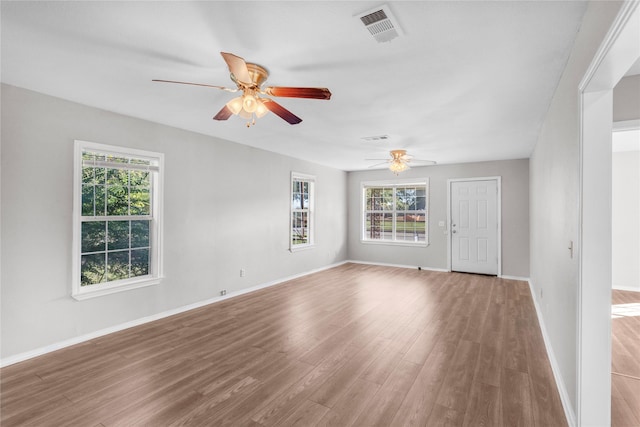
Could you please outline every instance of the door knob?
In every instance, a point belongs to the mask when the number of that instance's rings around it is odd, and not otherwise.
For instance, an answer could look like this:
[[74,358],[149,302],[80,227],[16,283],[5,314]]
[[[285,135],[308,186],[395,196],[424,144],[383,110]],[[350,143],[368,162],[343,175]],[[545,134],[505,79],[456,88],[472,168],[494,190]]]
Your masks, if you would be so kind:
[[455,235],[456,231],[457,230],[452,230],[452,234],[453,232]]

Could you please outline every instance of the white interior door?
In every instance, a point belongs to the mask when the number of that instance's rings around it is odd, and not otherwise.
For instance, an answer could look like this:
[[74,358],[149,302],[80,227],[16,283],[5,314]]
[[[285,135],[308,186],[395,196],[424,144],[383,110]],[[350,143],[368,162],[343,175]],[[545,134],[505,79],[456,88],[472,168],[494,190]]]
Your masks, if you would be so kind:
[[498,275],[498,183],[496,179],[486,180],[452,181],[450,186],[451,238],[451,271]]

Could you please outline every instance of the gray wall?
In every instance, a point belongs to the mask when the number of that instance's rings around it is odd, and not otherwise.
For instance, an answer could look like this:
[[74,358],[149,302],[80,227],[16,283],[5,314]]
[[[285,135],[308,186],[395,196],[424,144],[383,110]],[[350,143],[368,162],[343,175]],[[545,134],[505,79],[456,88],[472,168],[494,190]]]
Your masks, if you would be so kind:
[[614,122],[640,119],[640,74],[623,78],[616,86],[613,92],[613,118]]
[[[396,177],[387,169],[382,170],[350,172],[348,177],[349,259],[370,262],[420,266],[426,268],[447,269],[447,237],[444,233],[445,229],[438,226],[438,221],[447,221],[447,179],[495,176],[502,176],[502,275],[525,277],[529,276],[529,169],[528,159],[513,160],[445,165],[412,168]],[[360,240],[361,185],[362,181],[394,180],[429,177],[430,194],[429,201],[429,247],[418,247],[363,244]]]
[[612,273],[612,288],[640,291],[640,151],[626,151],[624,152],[614,152],[612,156]]
[[543,124],[538,141],[530,159],[531,283],[536,297],[560,376],[560,387],[565,390],[575,413],[576,395],[578,276],[578,253],[572,258],[568,249],[571,240],[576,245],[579,226],[578,208],[579,204],[580,101],[578,86],[620,8],[620,2],[591,2],[585,14],[570,57]]
[[[347,257],[346,210],[346,173],[329,168],[237,144],[108,112],[9,86],[2,85],[1,252],[1,313],[2,359],[110,327],[218,296],[221,289],[227,289],[229,293],[344,261]],[[72,218],[73,139],[165,152],[164,266],[165,278],[159,285],[77,302],[70,297]],[[316,248],[290,253],[288,248],[290,174],[292,170],[316,176]],[[246,269],[246,277],[239,278],[240,267]]]

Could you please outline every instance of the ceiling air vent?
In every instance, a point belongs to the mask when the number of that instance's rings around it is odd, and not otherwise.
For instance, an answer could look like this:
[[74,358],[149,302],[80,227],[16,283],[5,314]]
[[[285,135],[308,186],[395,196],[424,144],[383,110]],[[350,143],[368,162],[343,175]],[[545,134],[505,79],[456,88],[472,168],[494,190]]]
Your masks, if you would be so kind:
[[369,32],[379,43],[384,42],[388,42],[402,34],[402,32],[395,18],[391,13],[390,9],[385,5],[384,5],[357,15],[357,16],[361,21]]
[[363,137],[360,138],[368,142],[381,141],[383,141],[389,139],[389,136],[387,135],[379,135],[375,136],[371,136]]

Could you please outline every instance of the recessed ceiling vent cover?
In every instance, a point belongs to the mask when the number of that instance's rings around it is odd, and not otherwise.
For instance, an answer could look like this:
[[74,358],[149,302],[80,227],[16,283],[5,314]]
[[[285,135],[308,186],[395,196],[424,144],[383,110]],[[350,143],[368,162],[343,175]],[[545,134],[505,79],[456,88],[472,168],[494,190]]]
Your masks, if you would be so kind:
[[365,27],[378,43],[384,42],[388,42],[402,34],[402,31],[387,5],[383,5],[358,15],[357,16],[365,26]]
[[360,138],[368,142],[383,141],[389,139],[389,136],[387,135],[375,135],[377,136],[372,136],[362,137]]

